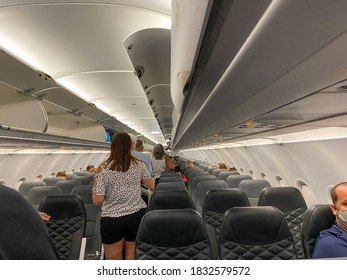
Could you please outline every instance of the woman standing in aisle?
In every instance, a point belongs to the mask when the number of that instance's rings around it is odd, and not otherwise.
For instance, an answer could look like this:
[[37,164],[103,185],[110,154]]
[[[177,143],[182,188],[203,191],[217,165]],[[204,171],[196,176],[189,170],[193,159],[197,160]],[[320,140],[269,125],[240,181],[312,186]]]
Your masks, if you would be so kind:
[[123,251],[125,248],[125,259],[134,259],[135,249],[135,240],[141,219],[145,212],[146,204],[141,197],[141,184],[153,190],[154,186],[154,181],[149,173],[147,168],[143,162],[132,156],[131,152],[132,144],[130,136],[126,133],[119,133],[112,138],[110,157],[98,167],[92,198],[95,205],[102,205],[102,216],[100,224],[102,241],[104,246],[106,259],[123,259]]

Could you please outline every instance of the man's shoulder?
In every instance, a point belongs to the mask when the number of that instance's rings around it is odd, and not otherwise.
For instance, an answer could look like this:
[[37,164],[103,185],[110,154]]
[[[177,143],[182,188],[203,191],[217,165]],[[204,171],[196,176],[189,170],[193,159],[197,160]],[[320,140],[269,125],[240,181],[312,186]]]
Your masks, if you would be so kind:
[[143,153],[139,152],[135,150],[133,150],[133,156],[134,156],[142,160],[149,160],[149,156]]

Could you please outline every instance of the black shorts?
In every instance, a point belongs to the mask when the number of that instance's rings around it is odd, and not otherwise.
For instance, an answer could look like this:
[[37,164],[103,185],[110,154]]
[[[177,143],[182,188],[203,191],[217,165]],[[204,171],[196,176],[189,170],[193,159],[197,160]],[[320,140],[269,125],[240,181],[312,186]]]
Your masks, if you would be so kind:
[[144,208],[132,214],[120,217],[102,217],[100,221],[101,236],[103,244],[112,244],[117,242],[123,239],[126,241],[134,242],[135,241],[139,226],[142,218],[146,211],[146,208]]

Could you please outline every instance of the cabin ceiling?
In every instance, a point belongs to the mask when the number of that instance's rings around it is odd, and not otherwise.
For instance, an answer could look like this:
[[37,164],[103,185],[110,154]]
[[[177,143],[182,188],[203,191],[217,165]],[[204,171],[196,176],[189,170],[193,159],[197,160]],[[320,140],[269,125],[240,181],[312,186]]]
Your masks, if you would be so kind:
[[[66,131],[73,124],[80,125],[87,122],[86,127],[101,127],[112,132],[123,131],[132,133],[150,144],[163,143],[171,136],[172,123],[172,103],[170,93],[170,43],[171,1],[109,0],[79,0],[75,1],[53,0],[38,1],[18,0],[6,1],[0,0],[0,25],[1,71],[0,81],[34,98],[43,104],[48,118],[48,130],[40,132],[55,135],[66,135],[82,138],[87,137],[84,132],[80,135],[73,135],[72,130]],[[153,93],[164,103],[153,108],[149,103],[149,99],[153,99],[148,92],[149,87],[153,87]],[[140,79],[136,70],[137,65],[142,65],[146,70]],[[171,110],[156,110],[162,105]],[[15,63],[11,56],[26,64]],[[99,137],[88,137],[92,140],[100,141]],[[162,60],[155,56],[160,52]],[[67,128],[63,132],[64,120]],[[60,121],[56,121],[59,114]]]
[[[136,135],[150,145],[172,141],[175,151],[226,142],[235,142],[255,138],[266,138],[276,135],[326,127],[344,127],[347,113],[347,57],[345,53],[347,42],[347,19],[345,15],[347,4],[345,0],[328,1],[324,0],[223,0],[219,1],[155,0],[44,0],[0,0],[0,97],[4,100],[11,96],[11,105],[30,103],[30,110],[13,111],[9,105],[6,110],[29,117],[12,119],[3,117],[7,123],[0,122],[3,128],[20,129],[19,124],[23,122],[22,130],[28,129],[32,132],[53,136],[103,142],[104,132],[125,131]],[[26,125],[31,113],[41,120],[33,127]]]
[[[347,2],[342,0],[333,1],[317,0],[306,1],[296,0],[266,1],[237,0],[222,2],[226,5],[213,5],[209,20],[206,27],[197,61],[186,92],[185,109],[178,123],[173,144],[174,149],[198,148],[207,145],[225,142],[235,142],[251,138],[268,137],[275,135],[331,126],[336,127],[345,127],[344,121],[347,114],[347,56],[345,55],[347,43],[347,19],[345,15],[347,8]],[[218,30],[218,36],[212,36]]]

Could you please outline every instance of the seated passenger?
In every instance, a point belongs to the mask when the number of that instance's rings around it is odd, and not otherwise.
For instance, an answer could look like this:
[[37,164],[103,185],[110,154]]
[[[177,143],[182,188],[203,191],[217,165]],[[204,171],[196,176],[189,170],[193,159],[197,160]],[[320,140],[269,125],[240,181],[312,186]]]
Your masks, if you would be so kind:
[[62,180],[67,180],[67,176],[65,171],[61,171],[57,173],[56,176],[56,177],[61,179]]
[[313,258],[328,258],[347,257],[347,182],[343,182],[338,184],[333,188],[331,189],[331,193],[332,203],[330,207],[333,213],[336,217],[336,223],[328,229],[322,230],[316,242],[312,257]]
[[180,174],[182,178],[182,179],[187,186],[187,178],[183,173],[183,172],[179,166],[176,166],[174,172],[180,173]]
[[193,164],[191,161],[188,161],[185,166],[185,168],[193,168],[194,165]]
[[217,168],[220,169],[227,169],[227,167],[225,163],[217,163]]
[[95,170],[94,165],[88,165],[86,168],[87,173],[92,174],[96,173],[95,172]]

